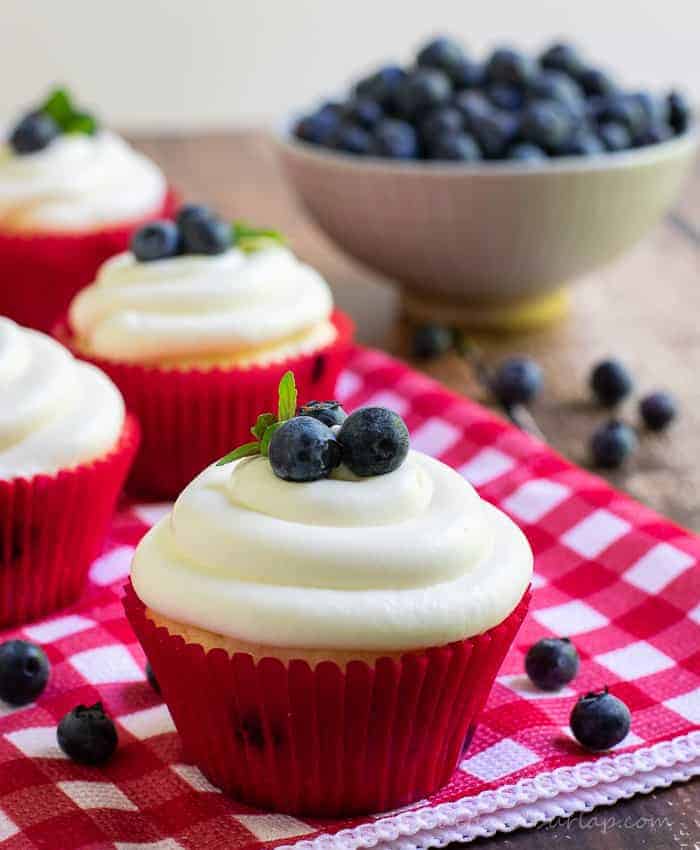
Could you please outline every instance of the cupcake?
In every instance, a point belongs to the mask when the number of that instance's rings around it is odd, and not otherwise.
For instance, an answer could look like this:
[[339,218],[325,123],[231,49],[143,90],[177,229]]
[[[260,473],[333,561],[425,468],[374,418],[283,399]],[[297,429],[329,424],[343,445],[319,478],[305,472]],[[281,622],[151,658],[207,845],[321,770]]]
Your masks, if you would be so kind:
[[135,233],[130,250],[110,259],[100,268],[96,280],[76,296],[69,309],[68,320],[55,332],[75,353],[99,366],[115,381],[142,427],[142,444],[129,485],[132,492],[150,498],[173,499],[193,477],[233,445],[250,439],[250,426],[258,411],[275,405],[279,380],[287,369],[294,369],[303,399],[333,397],[336,380],[349,352],[352,327],[350,320],[334,308],[330,289],[319,273],[296,258],[276,232],[225,222],[201,206],[183,206],[176,223],[164,221],[149,223]]
[[170,515],[153,527],[137,547],[125,601],[126,612],[157,677],[188,756],[215,785],[248,804],[280,812],[331,817],[402,807],[444,786],[469,742],[496,674],[527,610],[533,556],[524,536],[508,517],[487,503],[454,470],[408,446],[408,433],[399,416],[383,408],[363,408],[347,417],[337,404],[309,405],[294,417],[294,403],[282,393],[277,417],[270,412],[257,420],[259,442],[251,441],[201,473],[179,496]]
[[0,317],[0,544],[0,628],[35,619],[74,600],[80,593],[90,564],[99,547],[138,445],[137,423],[125,415],[124,401],[114,384],[94,366],[78,361],[53,339],[37,331],[22,328],[6,317]]
[[103,260],[127,247],[132,230],[147,218],[170,215],[175,203],[159,168],[113,133],[100,127],[92,115],[76,108],[66,90],[56,88],[42,105],[28,113],[11,129],[6,141],[0,143],[0,313],[28,326],[49,331],[55,319],[63,315],[74,293],[92,280]]

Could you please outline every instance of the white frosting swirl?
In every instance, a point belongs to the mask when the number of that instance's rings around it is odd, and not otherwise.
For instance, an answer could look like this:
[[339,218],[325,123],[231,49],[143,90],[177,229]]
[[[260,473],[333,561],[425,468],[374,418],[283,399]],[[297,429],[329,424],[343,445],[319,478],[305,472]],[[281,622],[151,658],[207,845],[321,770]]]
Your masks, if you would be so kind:
[[451,468],[421,453],[411,451],[401,468],[384,476],[360,479],[348,473],[301,485],[276,478],[266,458],[246,459],[228,467],[209,467],[182,492],[171,514],[156,525],[140,542],[133,561],[132,580],[137,594],[147,606],[171,619],[253,643],[280,647],[393,651],[440,645],[485,631],[503,620],[514,609],[528,585],[532,570],[532,553],[522,533],[502,512],[482,501],[470,485]]
[[102,131],[93,136],[78,133],[60,135],[43,150],[28,154],[16,154],[8,144],[0,146],[0,226],[4,229],[50,231],[87,230],[153,215],[163,202],[167,189],[165,178],[156,165],[134,149],[118,136],[108,131]]
[[327,283],[315,270],[299,261],[287,248],[275,247],[248,254],[233,248],[217,256],[183,255],[158,261],[139,262],[130,251],[113,257],[102,266],[95,282],[77,295],[70,308],[69,322],[80,347],[91,354],[127,362],[181,365],[185,361],[198,362],[225,357],[238,364],[265,362],[318,348],[331,341],[335,332],[329,320],[332,309],[332,297]]
[[108,377],[95,367],[77,360],[62,346],[51,338],[37,331],[22,328],[7,318],[0,317],[0,462],[0,480],[43,473],[49,474],[93,459],[107,452],[116,444],[123,427],[125,416],[124,403],[120,393]]

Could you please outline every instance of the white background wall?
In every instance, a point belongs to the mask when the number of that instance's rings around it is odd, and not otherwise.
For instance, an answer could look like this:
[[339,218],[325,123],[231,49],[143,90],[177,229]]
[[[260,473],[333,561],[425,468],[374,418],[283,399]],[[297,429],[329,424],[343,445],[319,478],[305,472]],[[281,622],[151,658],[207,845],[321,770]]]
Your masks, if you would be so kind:
[[125,128],[160,129],[227,126],[275,118],[325,92],[338,91],[348,79],[383,59],[406,59],[413,47],[431,33],[447,31],[460,36],[477,53],[499,40],[533,48],[558,35],[570,35],[601,64],[617,70],[629,83],[651,86],[679,85],[700,102],[700,0],[435,0],[83,0],[0,0],[0,119],[12,117],[20,107],[35,100],[53,81],[66,81],[86,104],[96,105],[105,120]]

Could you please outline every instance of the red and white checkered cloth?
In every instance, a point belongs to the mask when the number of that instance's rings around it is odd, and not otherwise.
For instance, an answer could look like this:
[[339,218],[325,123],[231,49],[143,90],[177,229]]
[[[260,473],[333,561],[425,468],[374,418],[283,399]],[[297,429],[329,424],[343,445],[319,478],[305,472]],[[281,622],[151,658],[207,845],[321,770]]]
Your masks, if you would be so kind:
[[[358,349],[341,380],[340,396],[349,408],[370,403],[395,408],[409,424],[414,447],[434,455],[458,469],[488,499],[506,510],[525,529],[536,555],[535,593],[530,615],[498,677],[470,750],[446,789],[406,810],[367,818],[328,822],[260,813],[231,801],[209,784],[195,767],[183,762],[179,741],[166,708],[144,678],[142,653],[124,617],[120,595],[135,543],[168,506],[131,506],[116,517],[105,550],[92,569],[90,587],[80,604],[47,620],[1,635],[0,640],[17,635],[42,644],[52,664],[52,680],[37,704],[13,710],[0,704],[0,850],[111,848],[119,850],[247,850],[284,845],[306,850],[347,850],[379,844],[405,850],[463,840],[564,816],[700,773],[700,540],[553,454],[550,449],[468,401],[378,352]],[[570,738],[566,725],[576,694],[608,684],[632,711],[632,733],[612,754],[593,758]],[[65,758],[56,746],[56,721],[77,703],[93,703],[100,698],[116,721],[121,745],[111,764],[101,769],[78,766]],[[569,688],[554,694],[533,691],[523,675],[523,654],[532,642],[551,633],[571,635],[582,658],[581,671]]]

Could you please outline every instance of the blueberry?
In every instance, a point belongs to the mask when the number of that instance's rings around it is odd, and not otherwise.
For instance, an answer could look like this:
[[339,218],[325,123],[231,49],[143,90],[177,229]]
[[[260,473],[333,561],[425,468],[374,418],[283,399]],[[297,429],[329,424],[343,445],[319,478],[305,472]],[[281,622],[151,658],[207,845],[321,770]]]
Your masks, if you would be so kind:
[[338,437],[343,450],[343,461],[356,476],[365,477],[389,473],[397,469],[404,461],[409,449],[409,433],[401,417],[389,409],[377,407],[359,409],[351,414],[342,425]]
[[607,359],[597,363],[590,374],[589,385],[597,400],[604,406],[611,407],[617,404],[629,395],[633,388],[633,381],[627,368],[619,361],[614,359]]
[[144,262],[154,261],[174,256],[180,252],[180,231],[174,222],[167,220],[157,220],[144,225],[135,231],[131,239],[130,247],[137,260]]
[[376,126],[383,117],[383,110],[381,106],[377,101],[365,96],[366,97],[357,97],[348,102],[344,111],[344,115],[347,120],[364,128],[370,130]]
[[512,160],[531,163],[535,164],[547,160],[547,154],[543,149],[531,143],[521,142],[510,147],[507,153],[507,158]]
[[559,102],[552,100],[543,100],[530,103],[523,112],[520,132],[523,139],[539,146],[550,152],[555,153],[563,151],[572,135],[574,130],[574,123],[571,115]]
[[535,361],[526,357],[513,357],[503,362],[496,371],[491,382],[491,388],[495,396],[503,405],[526,404],[533,400],[541,391],[543,384],[543,377],[541,369]]
[[465,58],[463,48],[455,41],[447,37],[438,37],[422,47],[417,54],[416,60],[419,67],[431,68],[446,71],[460,63]]
[[577,650],[568,638],[543,638],[530,648],[525,659],[525,667],[527,675],[535,686],[546,691],[553,691],[562,688],[576,676],[579,666],[579,658]]
[[414,119],[432,108],[447,103],[453,90],[450,80],[443,72],[429,68],[419,68],[408,75],[399,87],[396,93],[396,101],[399,112],[405,118]]
[[269,459],[274,473],[281,479],[297,482],[308,482],[327,477],[335,467],[339,465],[341,458],[340,446],[335,436],[328,426],[312,416],[301,415],[284,422],[275,432],[269,444]]
[[445,135],[449,135],[458,133],[462,131],[464,124],[464,120],[462,114],[457,108],[445,106],[430,111],[420,123],[420,131],[422,139],[427,143],[430,144]]
[[667,140],[672,137],[673,132],[670,126],[664,122],[655,122],[646,127],[642,133],[638,134],[633,137],[633,143],[635,147],[641,147],[649,145],[658,144]]
[[628,96],[637,102],[641,107],[645,114],[648,125],[661,124],[667,124],[670,117],[669,105],[666,99],[656,96],[649,92],[645,91],[641,91],[628,95]]
[[519,125],[519,120],[514,114],[495,109],[491,109],[488,113],[475,118],[469,130],[476,139],[486,159],[497,159],[505,156],[507,150],[518,135]]
[[42,693],[46,686],[49,677],[50,667],[46,654],[40,647],[22,640],[14,639],[0,644],[0,700],[15,706],[22,706],[31,702]]
[[583,129],[575,132],[564,148],[563,153],[567,155],[574,155],[591,156],[603,153],[605,149],[600,139],[592,131]]
[[490,56],[485,67],[485,76],[488,82],[521,85],[527,85],[537,72],[537,65],[531,58],[520,52],[509,48],[498,48]]
[[570,77],[560,71],[552,70],[546,70],[541,72],[533,79],[528,87],[528,99],[533,100],[553,100],[566,107],[573,117],[584,117],[586,110],[586,103],[584,95],[579,85]]
[[590,447],[592,460],[595,466],[602,468],[613,469],[620,467],[626,459],[637,448],[637,439],[634,430],[624,423],[616,420],[611,420],[598,428],[592,436]]
[[451,66],[447,71],[449,77],[456,90],[470,89],[474,89],[482,84],[484,76],[484,70],[482,65],[467,58],[464,58],[459,62]]
[[189,203],[180,207],[175,218],[175,222],[178,228],[182,228],[185,222],[194,218],[212,218],[216,216],[209,207],[201,204]]
[[304,141],[314,144],[324,145],[328,144],[333,134],[338,128],[340,120],[336,113],[329,111],[327,112],[319,111],[304,117],[296,124],[294,132],[296,136]]
[[415,159],[419,153],[418,139],[414,128],[407,122],[394,119],[385,119],[376,127],[374,135],[374,150],[380,156],[398,159]]
[[598,69],[589,67],[581,70],[576,79],[579,84],[587,96],[608,95],[616,91],[617,87],[611,77]]
[[395,109],[395,100],[396,94],[406,76],[406,71],[396,65],[387,65],[369,76],[359,81],[355,87],[355,94],[361,97],[369,97],[376,101],[385,109]]
[[353,124],[343,124],[338,130],[333,140],[333,146],[337,149],[349,154],[362,155],[369,155],[373,150],[373,142],[371,134],[361,127]]
[[551,45],[543,52],[539,58],[540,64],[544,68],[564,73],[573,77],[580,73],[583,69],[583,63],[579,54],[575,47],[566,43],[556,43]]
[[230,223],[218,218],[214,215],[207,216],[203,215],[191,215],[183,220],[180,229],[182,244],[184,253],[189,254],[215,255],[223,253],[231,247],[232,241],[232,229]]
[[462,114],[465,124],[466,129],[471,132],[473,130],[475,123],[478,119],[490,114],[493,110],[493,106],[483,93],[478,91],[465,91],[457,94],[454,99],[453,104]]
[[27,154],[37,152],[47,147],[60,133],[60,129],[56,123],[51,117],[40,112],[32,112],[25,116],[14,128],[9,138],[9,143],[16,154]]
[[494,83],[489,85],[486,91],[488,98],[495,107],[508,111],[520,109],[523,105],[524,101],[524,94],[522,89],[516,85],[501,83]]
[[692,116],[692,111],[688,102],[684,95],[677,91],[672,91],[668,96],[667,100],[669,112],[669,122],[675,133],[680,134],[684,133],[690,125]]
[[659,431],[664,429],[677,417],[677,403],[673,396],[666,392],[658,391],[645,396],[639,403],[639,411],[642,419],[646,427],[653,431]]
[[579,743],[587,749],[597,751],[609,749],[624,740],[630,730],[631,716],[628,707],[619,699],[608,693],[607,688],[603,691],[588,693],[577,701],[570,715],[570,724],[572,732]]
[[612,122],[623,125],[628,131],[633,136],[643,133],[648,124],[647,112],[638,98],[624,94],[612,94],[605,98],[598,111],[598,120],[602,123]]
[[473,136],[466,133],[454,133],[441,135],[429,148],[430,159],[466,162],[476,162],[482,158],[480,148]]
[[153,689],[157,694],[161,693],[160,685],[156,677],[150,662],[147,662],[145,670],[148,682]]
[[341,425],[347,417],[347,414],[338,401],[311,401],[300,407],[300,415],[314,418],[321,422],[329,428],[336,425]]
[[419,359],[431,359],[443,355],[452,348],[454,340],[452,331],[448,328],[435,324],[426,324],[416,328],[413,334],[411,346],[412,355]]
[[73,760],[81,764],[90,765],[101,765],[107,762],[116,750],[118,740],[115,726],[110,717],[105,714],[102,704],[99,702],[89,707],[80,704],[62,718],[57,728],[57,739],[60,749]]
[[606,150],[613,152],[624,150],[632,147],[632,138],[628,129],[622,124],[610,121],[601,124],[598,131],[599,136]]

